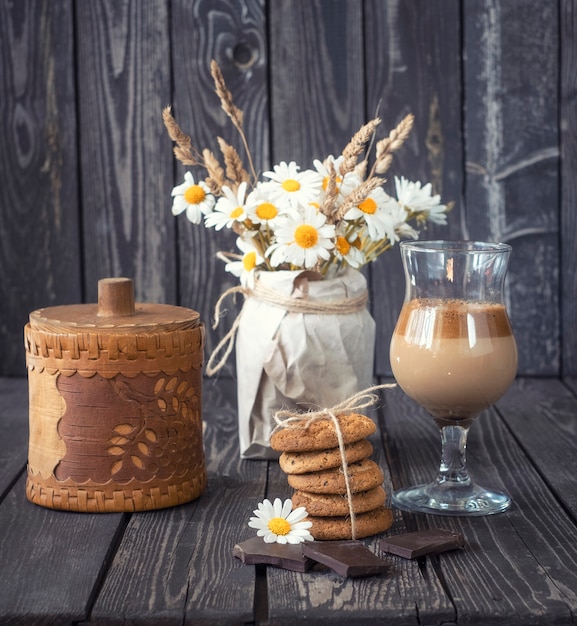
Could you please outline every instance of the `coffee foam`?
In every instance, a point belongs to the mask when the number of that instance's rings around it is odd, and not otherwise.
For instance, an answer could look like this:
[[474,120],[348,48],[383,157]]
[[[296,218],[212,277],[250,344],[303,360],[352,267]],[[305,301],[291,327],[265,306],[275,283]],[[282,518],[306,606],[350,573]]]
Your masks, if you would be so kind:
[[472,328],[478,338],[499,337],[504,337],[512,335],[512,330],[505,306],[501,304],[460,300],[426,299],[415,299],[405,303],[399,317],[395,332],[400,335],[417,335],[421,336],[425,333],[429,334],[433,328],[433,337],[451,339],[465,338],[469,336]]

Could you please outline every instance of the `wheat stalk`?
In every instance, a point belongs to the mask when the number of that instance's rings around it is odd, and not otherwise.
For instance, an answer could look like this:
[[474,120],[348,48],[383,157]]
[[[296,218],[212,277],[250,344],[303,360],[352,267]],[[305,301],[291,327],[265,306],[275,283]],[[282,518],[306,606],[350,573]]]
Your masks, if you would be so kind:
[[223,138],[219,137],[217,139],[223,156],[226,167],[226,175],[233,184],[231,186],[235,191],[243,181],[249,182],[250,177],[244,168],[242,161],[235,148],[227,143]]
[[227,87],[218,63],[213,59],[211,62],[211,74],[213,78],[216,92],[220,100],[222,108],[227,115],[231,120],[233,124],[239,133],[245,150],[254,182],[256,183],[257,177],[252,158],[249,148],[247,139],[243,129],[243,111],[234,105],[232,95]]
[[220,163],[212,151],[205,148],[203,151],[204,165],[208,173],[208,176],[205,181],[209,188],[214,195],[222,195],[222,188],[226,183],[224,171]]
[[185,165],[195,166],[204,164],[192,144],[191,138],[183,131],[177,123],[172,114],[170,105],[163,109],[162,114],[163,120],[169,136],[172,141],[177,144],[173,149],[176,158]]
[[333,161],[328,161],[326,165],[329,173],[328,177],[327,186],[325,192],[325,197],[322,204],[319,209],[321,213],[327,217],[329,223],[333,223],[333,218],[337,199],[339,191],[337,185],[337,176]]
[[364,125],[355,133],[349,142],[345,147],[342,153],[344,159],[340,169],[341,176],[354,170],[359,157],[363,152],[367,143],[374,133],[376,128],[381,121],[380,118],[375,118]]
[[215,60],[211,60],[211,74],[213,78],[216,92],[221,102],[221,106],[224,111],[231,120],[237,129],[242,133],[243,123],[243,111],[234,105],[232,95],[226,85],[220,68]]
[[391,164],[393,158],[392,154],[400,148],[408,137],[413,127],[414,121],[414,115],[409,114],[390,132],[389,136],[376,143],[376,153],[375,162],[371,171],[371,176],[375,173],[382,174],[387,171]]

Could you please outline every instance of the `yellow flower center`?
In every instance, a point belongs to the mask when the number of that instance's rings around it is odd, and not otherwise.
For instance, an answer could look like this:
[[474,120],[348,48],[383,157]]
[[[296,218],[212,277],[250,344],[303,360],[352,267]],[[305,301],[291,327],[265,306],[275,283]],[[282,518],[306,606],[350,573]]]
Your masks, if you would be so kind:
[[287,179],[283,181],[282,186],[283,189],[288,192],[295,192],[299,190],[301,186],[300,187],[300,183],[296,180],[292,179]]
[[194,205],[195,204],[200,204],[204,200],[206,196],[205,192],[200,185],[194,184],[187,188],[184,194],[184,198],[188,204]]
[[304,224],[297,227],[294,234],[295,242],[302,248],[312,248],[317,244],[318,240],[318,232],[312,225]]
[[232,210],[229,216],[230,218],[234,218],[235,219],[240,216],[243,212],[243,208],[239,206]]
[[367,198],[359,204],[358,203],[358,208],[365,213],[369,214],[373,214],[376,212],[377,208],[376,202],[371,198]]
[[268,525],[269,530],[274,534],[283,536],[288,534],[291,530],[291,526],[289,522],[284,518],[276,517],[269,520]]
[[[322,187],[325,192],[327,189],[330,177],[326,176],[323,180]],[[337,187],[339,186],[342,181],[342,179],[340,176],[336,176],[335,182],[336,182]]]
[[345,237],[339,236],[338,236],[336,241],[336,245],[335,246],[337,250],[341,255],[345,256],[347,255],[349,251],[351,246],[350,244]]
[[266,220],[270,220],[276,217],[278,213],[277,209],[274,204],[267,202],[258,205],[256,209],[256,215],[261,219]]
[[246,271],[252,271],[256,266],[256,252],[252,251],[244,255],[242,260],[243,266]]

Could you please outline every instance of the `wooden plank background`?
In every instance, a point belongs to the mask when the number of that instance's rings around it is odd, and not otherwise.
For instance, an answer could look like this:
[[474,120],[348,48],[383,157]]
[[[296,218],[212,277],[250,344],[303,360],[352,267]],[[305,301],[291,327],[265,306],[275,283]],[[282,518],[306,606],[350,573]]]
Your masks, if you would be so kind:
[[[235,283],[214,253],[233,247],[234,239],[172,217],[170,191],[182,178],[183,168],[175,162],[161,119],[161,108],[172,103],[177,118],[199,146],[217,149],[216,136],[237,140],[213,92],[208,63],[217,59],[238,105],[245,111],[248,137],[260,171],[285,158],[311,168],[313,159],[338,152],[360,125],[380,111],[384,133],[410,111],[416,115],[415,129],[390,172],[433,183],[445,201],[456,202],[448,227],[430,227],[424,237],[496,239],[510,242],[514,248],[508,284],[508,301],[520,351],[520,374],[546,376],[577,375],[577,232],[575,180],[577,118],[575,114],[577,0],[196,0],[0,0],[0,268],[0,375],[25,375],[21,332],[30,311],[40,307],[95,300],[98,278],[125,275],[135,278],[137,300],[176,303],[196,309],[208,323],[218,294]],[[397,248],[368,268],[372,310],[378,326],[376,374],[389,374],[388,344],[404,290]],[[234,307],[220,330],[207,333],[207,352],[214,346],[234,317]]]

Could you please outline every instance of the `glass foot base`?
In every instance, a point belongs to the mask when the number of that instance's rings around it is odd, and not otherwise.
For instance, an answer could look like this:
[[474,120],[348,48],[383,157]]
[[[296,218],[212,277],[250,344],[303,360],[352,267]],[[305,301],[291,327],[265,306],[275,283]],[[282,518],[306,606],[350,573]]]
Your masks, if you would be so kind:
[[434,483],[426,485],[420,485],[396,491],[392,497],[392,505],[404,511],[441,515],[464,516],[481,516],[494,514],[507,510],[511,504],[511,498],[505,493],[485,489],[475,484],[461,485],[447,485]]

